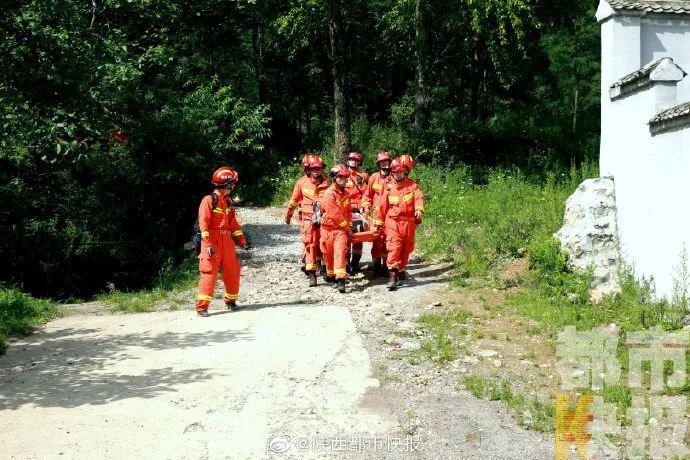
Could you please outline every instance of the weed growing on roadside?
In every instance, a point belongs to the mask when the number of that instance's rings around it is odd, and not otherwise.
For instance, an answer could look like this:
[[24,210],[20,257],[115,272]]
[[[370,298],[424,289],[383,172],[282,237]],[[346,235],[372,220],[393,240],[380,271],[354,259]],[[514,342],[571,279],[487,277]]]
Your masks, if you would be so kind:
[[32,328],[44,323],[55,317],[59,316],[60,312],[57,306],[53,303],[47,300],[37,299],[21,292],[20,290],[0,285],[0,354],[5,352],[7,339],[11,335],[21,335],[29,333]]
[[521,426],[541,432],[553,432],[554,428],[554,405],[534,399],[529,400],[524,396],[513,391],[507,382],[503,381],[496,381],[477,376],[467,376],[460,383],[475,397],[503,401],[514,413],[518,421]]
[[198,281],[197,258],[189,256],[180,266],[174,267],[171,261],[159,271],[158,279],[153,288],[138,291],[126,292],[119,291],[114,285],[109,284],[107,293],[98,297],[97,300],[109,304],[114,312],[121,312],[130,313],[154,311],[164,306],[170,310],[176,310],[190,303],[190,297],[184,293],[195,287]]
[[461,341],[467,335],[467,330],[463,325],[469,317],[469,313],[463,310],[457,310],[455,311],[441,314],[429,313],[421,314],[417,321],[423,328],[430,332],[431,337],[422,341],[419,352],[425,354],[429,359],[442,363],[448,362],[456,359],[462,349]]

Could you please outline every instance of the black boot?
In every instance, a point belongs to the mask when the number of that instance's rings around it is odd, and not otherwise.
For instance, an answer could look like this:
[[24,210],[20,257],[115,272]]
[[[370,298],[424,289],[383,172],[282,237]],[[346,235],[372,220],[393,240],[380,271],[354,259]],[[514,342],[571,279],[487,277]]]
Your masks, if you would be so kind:
[[321,264],[320,267],[319,276],[321,276],[324,281],[324,282],[328,282],[328,279],[326,267],[324,264]]
[[346,291],[345,280],[341,279],[337,281],[337,288],[340,293],[345,293]]
[[240,308],[236,303],[235,301],[231,301],[229,302],[225,302],[227,310],[236,311],[240,309]]
[[309,275],[309,287],[316,287],[317,285],[317,279],[315,271],[310,271],[308,275]]
[[336,282],[336,278],[334,276],[330,276],[325,278],[325,281],[330,284],[335,284]]
[[398,279],[397,283],[398,287],[405,286],[409,286],[409,278],[406,271],[400,271],[398,274]]
[[381,259],[375,259],[373,263],[373,274],[376,276],[380,276],[381,270],[382,268]]
[[209,312],[206,310],[198,310],[197,313],[198,316],[203,317],[209,317]]
[[394,270],[390,270],[389,276],[389,280],[386,286],[390,291],[396,290],[397,288],[397,269],[392,269]]
[[361,256],[361,255],[353,255],[350,264],[350,270],[351,274],[356,274],[361,272],[360,264]]
[[389,271],[386,263],[386,259],[385,257],[381,259],[381,271],[379,276],[388,277],[389,275]]

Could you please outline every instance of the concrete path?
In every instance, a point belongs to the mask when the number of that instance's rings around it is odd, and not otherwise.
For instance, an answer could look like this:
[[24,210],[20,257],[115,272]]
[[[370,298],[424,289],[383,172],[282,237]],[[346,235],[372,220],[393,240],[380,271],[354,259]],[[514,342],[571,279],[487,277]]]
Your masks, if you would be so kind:
[[[306,307],[297,306],[278,309],[259,309],[229,314],[222,310],[207,320],[199,320],[188,311],[116,316],[70,317],[54,321],[39,333],[13,345],[9,353],[0,362],[1,381],[0,396],[0,456],[14,458],[262,458],[270,455],[270,448],[283,451],[286,432],[298,443],[315,436],[327,444],[339,437],[356,438],[396,434],[396,419],[377,398],[378,380],[372,379],[369,359],[346,308],[333,306]],[[302,449],[299,458],[318,457],[318,449]]]

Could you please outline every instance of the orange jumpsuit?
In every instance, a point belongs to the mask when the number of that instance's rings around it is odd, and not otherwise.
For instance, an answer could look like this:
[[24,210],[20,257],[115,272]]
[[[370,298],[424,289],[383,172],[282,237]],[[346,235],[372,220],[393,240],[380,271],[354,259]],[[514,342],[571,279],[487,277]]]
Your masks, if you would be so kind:
[[296,182],[288,206],[288,210],[291,214],[298,205],[301,210],[299,214],[301,222],[301,236],[305,251],[305,271],[314,271],[318,269],[321,258],[320,246],[320,228],[312,224],[313,210],[313,203],[320,200],[324,193],[328,188],[330,184],[325,178],[320,182],[318,182],[312,178],[305,175]]
[[[351,170],[351,177],[347,180],[346,191],[349,194],[351,207],[355,211],[360,211],[360,206],[362,205],[364,196],[366,192],[369,176],[365,173],[357,171]],[[352,244],[351,254],[359,259],[362,254],[363,243]],[[351,215],[348,220],[351,220]]]
[[424,202],[423,195],[417,184],[412,179],[406,178],[399,183],[393,179],[388,182],[381,197],[380,203],[375,213],[375,226],[385,225],[386,245],[388,253],[387,264],[389,270],[396,269],[400,271],[405,271],[411,253],[414,249],[416,224],[414,215],[416,210],[424,212]]
[[346,231],[350,224],[351,214],[351,208],[349,195],[347,191],[341,192],[335,183],[326,190],[321,201],[321,209],[324,214],[322,220],[320,246],[326,264],[327,276],[339,279],[347,279],[347,255],[348,237]]
[[[212,196],[207,196],[202,199],[199,209],[199,225],[202,237],[201,251],[198,257],[200,277],[196,310],[207,310],[212,300],[219,268],[221,269],[225,290],[224,298],[226,302],[236,301],[238,297],[240,281],[240,263],[236,254],[234,238],[239,244],[244,245],[246,241],[241,227],[237,221],[234,207],[219,193],[213,192],[218,195],[217,208],[212,208]],[[209,256],[208,247],[213,247],[215,254]]]
[[[379,171],[370,176],[365,194],[362,200],[362,206],[373,210],[375,214],[377,208],[385,186],[388,181],[390,174],[384,177]],[[386,259],[387,255],[385,248],[385,233],[381,231],[379,238],[372,242],[371,256],[374,261],[382,257]]]

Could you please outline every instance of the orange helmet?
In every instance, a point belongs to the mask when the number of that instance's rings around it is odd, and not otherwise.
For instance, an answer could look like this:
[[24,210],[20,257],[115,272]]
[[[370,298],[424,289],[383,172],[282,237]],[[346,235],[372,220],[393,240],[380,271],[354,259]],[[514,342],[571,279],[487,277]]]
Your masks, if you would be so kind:
[[402,162],[402,164],[406,166],[408,170],[408,172],[410,172],[414,169],[415,165],[415,163],[412,158],[409,154],[404,154],[397,158]]
[[358,152],[354,151],[347,154],[347,161],[349,161],[351,160],[359,162],[361,165],[362,161],[362,155]]
[[239,176],[238,173],[228,166],[225,166],[218,169],[214,172],[212,176],[211,181],[214,185],[220,187],[224,187],[234,183],[236,184],[239,180]]
[[316,161],[321,163],[321,164],[323,168],[323,161],[320,156],[312,154],[305,154],[302,159],[301,164],[301,168],[306,171],[306,168],[311,168],[310,164],[312,161]]
[[408,172],[408,169],[406,165],[402,162],[400,157],[399,157],[395,159],[394,159],[391,164],[391,172],[396,172],[401,171]]
[[377,156],[376,158],[376,162],[377,164],[383,161],[391,161],[392,159],[390,153],[386,151],[380,151]]
[[331,178],[340,177],[345,177],[349,178],[351,174],[349,170],[342,164],[338,164],[333,167],[330,171],[329,175]]
[[314,155],[312,158],[308,163],[307,167],[311,169],[314,168],[319,169],[323,169],[324,167],[324,163],[322,159],[318,156]]

